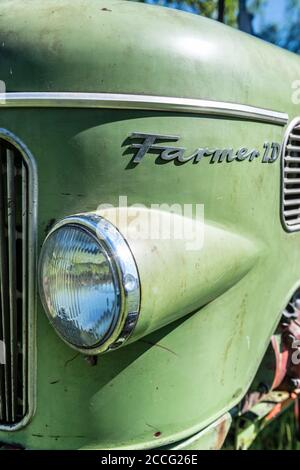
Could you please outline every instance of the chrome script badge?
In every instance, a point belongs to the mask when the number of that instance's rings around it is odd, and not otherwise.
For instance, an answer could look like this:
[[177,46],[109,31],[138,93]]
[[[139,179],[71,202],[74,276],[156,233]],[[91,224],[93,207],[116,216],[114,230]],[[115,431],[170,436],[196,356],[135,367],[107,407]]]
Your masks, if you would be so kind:
[[128,137],[134,141],[128,146],[136,152],[131,162],[137,164],[142,161],[146,154],[156,154],[162,161],[176,161],[180,163],[184,163],[189,162],[198,163],[204,158],[209,158],[211,163],[217,163],[239,161],[237,162],[247,161],[251,162],[260,158],[262,163],[274,163],[278,158],[281,152],[281,144],[273,142],[265,142],[263,146],[263,153],[256,149],[250,149],[243,147],[237,149],[229,148],[216,148],[210,149],[206,147],[197,148],[191,155],[186,155],[186,148],[163,144],[161,142],[176,142],[181,138],[177,136],[140,133],[134,132]]

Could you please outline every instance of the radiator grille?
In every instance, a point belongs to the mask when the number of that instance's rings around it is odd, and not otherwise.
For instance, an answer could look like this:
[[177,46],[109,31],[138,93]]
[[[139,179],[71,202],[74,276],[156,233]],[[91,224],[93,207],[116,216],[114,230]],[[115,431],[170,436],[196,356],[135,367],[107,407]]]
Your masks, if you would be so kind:
[[284,143],[283,150],[283,176],[282,174],[283,184],[282,210],[283,220],[286,228],[290,231],[300,230],[300,119],[296,119],[291,125],[287,132]]
[[29,340],[28,336],[30,323],[28,296],[32,288],[32,284],[30,280],[29,245],[32,241],[30,233],[31,225],[31,199],[29,195],[30,170],[22,152],[10,142],[0,137],[0,339],[4,340],[5,348],[5,363],[0,365],[0,428],[6,427],[12,427],[22,422],[29,412]]

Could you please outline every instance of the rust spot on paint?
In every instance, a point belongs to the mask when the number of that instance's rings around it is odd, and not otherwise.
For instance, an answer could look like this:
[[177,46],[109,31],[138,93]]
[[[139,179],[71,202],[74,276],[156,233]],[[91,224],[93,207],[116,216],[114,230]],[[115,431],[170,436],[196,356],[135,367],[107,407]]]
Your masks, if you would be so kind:
[[145,423],[146,425],[155,431],[153,435],[154,437],[158,437],[162,434],[157,428],[157,427],[152,425],[148,423]]
[[91,366],[96,366],[98,361],[98,356],[94,356],[96,355],[92,356],[86,356],[85,359],[87,363]]
[[241,393],[242,393],[242,389],[240,387],[239,390],[238,388],[234,394],[233,394],[232,398],[234,399],[238,398]]
[[227,423],[225,419],[218,425],[218,426],[216,430],[217,432],[215,447],[216,450],[218,450],[222,448],[224,442],[227,435]]

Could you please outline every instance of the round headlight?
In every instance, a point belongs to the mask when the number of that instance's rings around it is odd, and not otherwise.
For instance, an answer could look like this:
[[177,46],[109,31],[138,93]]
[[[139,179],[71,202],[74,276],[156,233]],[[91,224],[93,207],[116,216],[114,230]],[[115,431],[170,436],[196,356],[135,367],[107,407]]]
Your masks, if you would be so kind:
[[59,335],[71,346],[85,353],[94,354],[119,346],[127,339],[134,327],[139,313],[140,293],[139,277],[133,256],[126,242],[119,232],[112,224],[96,214],[86,214],[66,218],[56,224],[48,235],[43,245],[40,257],[39,268],[39,282],[41,299],[50,321]]

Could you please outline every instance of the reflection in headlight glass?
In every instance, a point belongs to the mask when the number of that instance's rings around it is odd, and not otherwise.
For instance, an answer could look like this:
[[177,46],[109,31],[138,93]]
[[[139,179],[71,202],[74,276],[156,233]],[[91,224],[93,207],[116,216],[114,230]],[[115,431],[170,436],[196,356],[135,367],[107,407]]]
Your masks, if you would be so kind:
[[92,347],[100,343],[107,337],[114,327],[117,321],[120,309],[120,293],[118,283],[110,261],[104,249],[92,235],[82,228],[75,226],[64,226],[53,232],[49,237],[42,253],[40,279],[44,301],[47,305],[53,324],[60,334],[70,343],[78,347],[85,348]]

